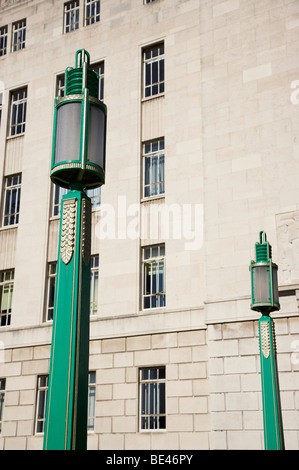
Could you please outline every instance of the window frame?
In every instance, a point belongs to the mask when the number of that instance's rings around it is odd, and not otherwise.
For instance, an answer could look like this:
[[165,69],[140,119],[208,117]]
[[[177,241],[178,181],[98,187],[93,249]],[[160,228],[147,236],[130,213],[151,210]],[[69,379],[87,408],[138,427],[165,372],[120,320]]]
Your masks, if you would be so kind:
[[0,57],[7,55],[8,49],[8,25],[5,25],[0,27]]
[[98,315],[98,293],[99,271],[99,256],[100,255],[96,254],[95,255],[91,255],[91,265],[90,269],[91,273],[90,288],[90,317],[92,317]]
[[[71,32],[78,30],[80,25],[80,4],[79,0],[70,0],[72,1],[65,2],[64,5],[64,11],[63,30],[64,34],[68,34]],[[70,16],[71,14],[69,23],[67,23],[67,19],[69,14]],[[74,22],[74,18],[75,16],[75,20]],[[70,7],[69,9],[67,8]]]
[[[167,404],[166,381],[166,366],[153,366],[149,367],[140,367],[138,373],[139,387],[139,432],[162,432],[167,430]],[[148,378],[147,379],[142,378],[142,375],[145,371],[149,377],[152,372],[156,372],[156,378]],[[161,412],[161,403],[163,404],[163,400],[161,401],[161,394],[163,394],[164,404],[164,411]],[[152,393],[156,394],[156,403],[152,397]],[[157,427],[151,425],[151,420],[153,425],[156,420]],[[154,409],[156,405],[156,414]],[[154,384],[154,388],[150,386]],[[145,407],[144,412],[143,411],[143,406]],[[143,423],[143,418],[144,420],[144,426]]]
[[[143,198],[147,200],[152,198],[165,196],[165,141],[164,137],[159,138],[148,141],[142,143],[142,157],[143,179],[143,191],[142,189]],[[153,174],[152,167],[153,159],[157,159],[158,161],[157,168],[157,173],[159,181],[153,181]],[[146,183],[146,173],[147,161],[151,162],[150,163],[149,170],[149,181],[150,182]],[[160,171],[162,167],[163,179],[159,179],[161,171]],[[159,191],[155,194],[153,190],[157,186]],[[156,143],[157,149],[153,151],[153,147]],[[146,188],[150,189],[149,190],[149,194],[147,194]]]
[[[14,268],[10,269],[2,270],[0,272],[0,328],[10,326],[11,324],[12,307],[14,288],[14,276],[15,272]],[[7,311],[4,311],[3,306],[3,299],[4,295],[7,295]],[[2,324],[2,318],[5,318],[5,322],[6,323]],[[5,292],[5,287],[8,286],[8,292]],[[5,276],[9,276],[8,280]]]
[[[143,100],[152,99],[164,95],[165,91],[165,49],[164,40],[157,43],[147,46],[142,49],[143,73]],[[157,73],[158,80],[153,81],[153,74]],[[158,63],[156,72],[154,70],[154,63]],[[147,82],[148,78],[150,78],[150,82],[148,85]],[[155,87],[157,87],[157,91],[153,92]],[[146,57],[149,53],[151,57]],[[157,49],[157,55],[154,54]],[[163,77],[161,77],[163,71]],[[149,90],[149,93],[146,91]]]
[[56,90],[55,96],[64,97],[65,95],[65,73],[63,73],[56,76]]
[[[141,307],[143,311],[165,308],[166,306],[166,264],[165,243],[155,245],[151,245],[142,247],[142,305]],[[159,285],[160,281],[159,277],[160,271],[160,264],[163,265],[163,284],[164,290],[155,292],[153,292],[153,275],[159,273],[156,277],[155,286]],[[147,273],[148,269],[147,266],[150,266],[150,291],[151,292],[147,293],[147,286],[148,288],[147,279]],[[153,306],[154,302],[152,299],[158,300],[160,305]],[[153,257],[153,250],[158,249],[158,255]],[[150,250],[151,256],[145,257],[146,250]],[[156,272],[153,271],[153,267],[155,264],[157,269],[158,268]],[[145,299],[149,299],[149,306],[146,306],[147,300]]]
[[[53,261],[55,262],[49,262],[47,266],[47,289],[46,304],[45,321],[46,323],[54,321],[53,320],[54,315],[55,299],[56,280],[57,274],[57,261]],[[50,292],[52,288],[53,290],[53,305],[49,306],[50,300]],[[50,312],[52,312],[52,315],[50,315]]]
[[[84,3],[84,25],[85,27],[100,22],[101,14],[101,4],[100,0],[85,0]],[[91,16],[92,15],[87,16],[87,11],[89,6],[91,10],[93,6],[95,9],[100,11],[95,13]],[[95,20],[91,22],[87,22],[89,21],[95,18]]]
[[[57,272],[57,261],[47,262],[47,269],[46,292],[46,301],[44,319],[46,323],[53,321],[55,304],[55,295]],[[90,317],[98,315],[98,284],[96,285],[97,280],[97,284],[99,280],[99,254],[94,254],[96,255],[91,255],[90,282],[90,300],[89,307]],[[51,296],[53,301],[53,305],[49,305],[50,299],[50,293],[51,287],[53,290],[53,295]],[[96,309],[94,309],[94,305],[96,305]],[[52,315],[49,313],[52,312]]]
[[[16,21],[12,25],[12,35],[11,48],[11,52],[16,52],[25,48],[26,38],[26,33],[27,23],[26,18],[22,18],[24,19]],[[21,39],[20,37],[21,34]]]
[[[53,184],[52,200],[52,204],[51,217],[54,218],[60,217],[61,213],[61,206],[62,196],[66,194],[71,190],[64,188],[57,185]],[[86,194],[91,200],[92,207],[92,211],[100,210],[102,200],[101,187],[97,187],[99,188],[91,189],[87,190]]]
[[[28,95],[27,91],[27,87],[23,87],[10,92],[10,110],[9,133],[9,137],[17,137],[22,135],[25,133],[26,125],[27,105]],[[20,127],[20,129],[17,128]]]
[[[96,414],[95,416],[96,398],[96,371],[89,371],[88,374],[88,402],[87,423],[87,427],[88,433],[91,433],[95,431],[95,422]],[[94,374],[94,381],[91,381],[91,378]],[[91,413],[91,400],[92,402],[92,409],[93,413]]]
[[99,77],[99,90],[98,99],[101,101],[105,100],[104,99],[104,88],[105,68],[105,64],[104,60],[100,60],[100,61],[94,63],[90,65],[91,70],[92,70],[98,73]]
[[[48,391],[48,387],[49,375],[40,375],[37,377],[36,406],[35,412],[34,431],[34,435],[43,435],[44,431],[46,416],[47,397]],[[41,385],[41,380],[43,379],[47,380],[45,385]],[[38,427],[41,423],[42,430],[38,430]],[[41,403],[41,396],[43,393],[43,400]],[[40,410],[40,403],[42,407],[42,410]],[[40,411],[42,412],[40,416]]]
[[[10,227],[17,226],[19,222],[20,210],[21,195],[22,181],[22,173],[18,173],[18,174],[6,176],[5,178],[4,193],[4,204],[3,208],[2,227]],[[12,199],[13,192],[16,192],[16,195],[14,204],[15,208],[15,212],[11,212],[13,204]],[[9,205],[9,210],[7,211],[8,198],[10,200]],[[17,178],[17,182],[15,184],[13,181],[14,178]],[[13,216],[13,221],[11,224],[10,220]],[[12,184],[8,184],[10,180],[12,180]],[[5,219],[8,218],[7,224]]]

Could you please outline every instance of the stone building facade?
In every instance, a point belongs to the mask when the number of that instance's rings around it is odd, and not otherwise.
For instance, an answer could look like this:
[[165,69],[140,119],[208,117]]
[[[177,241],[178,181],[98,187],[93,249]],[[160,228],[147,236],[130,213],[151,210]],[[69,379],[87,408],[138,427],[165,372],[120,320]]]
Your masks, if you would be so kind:
[[0,139],[1,203],[0,252],[1,323],[0,330],[0,449],[41,449],[43,441],[43,401],[49,369],[52,322],[51,293],[55,284],[59,222],[59,195],[49,180],[51,157],[54,96],[63,91],[63,76],[66,66],[74,66],[75,51],[84,48],[90,53],[91,64],[100,73],[102,97],[108,109],[106,185],[94,197],[92,244],[93,266],[90,332],[90,396],[88,449],[263,449],[263,429],[257,315],[250,310],[250,280],[248,268],[260,230],[266,230],[279,269],[280,311],[275,314],[279,374],[286,449],[299,449],[299,149],[298,145],[299,97],[299,5],[297,0],[100,0],[51,0],[0,0],[0,90],[1,116]]

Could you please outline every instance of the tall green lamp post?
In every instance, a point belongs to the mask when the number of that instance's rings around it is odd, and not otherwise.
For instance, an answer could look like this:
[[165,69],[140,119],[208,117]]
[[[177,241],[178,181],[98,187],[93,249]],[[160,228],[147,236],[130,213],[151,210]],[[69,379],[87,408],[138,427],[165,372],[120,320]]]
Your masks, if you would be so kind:
[[85,194],[86,189],[98,187],[105,183],[106,107],[98,98],[99,77],[97,73],[91,70],[89,53],[83,49],[76,53],[76,68],[66,68],[66,92],[64,97],[56,97],[55,105],[51,178],[52,182],[70,190],[62,199],[54,315],[46,417],[44,435],[44,450],[72,450],[87,449],[87,407],[88,385],[89,334],[91,228],[91,199]]
[[250,266],[251,274],[252,298],[251,309],[260,312],[262,315],[259,321],[259,331],[260,353],[262,392],[265,450],[284,450],[284,441],[278,376],[275,332],[274,323],[270,315],[271,312],[276,311],[280,309],[278,288],[278,281],[277,274],[278,268],[276,264],[272,262],[272,249],[267,239],[265,232],[260,232],[260,242],[255,244],[256,261],[252,261]]

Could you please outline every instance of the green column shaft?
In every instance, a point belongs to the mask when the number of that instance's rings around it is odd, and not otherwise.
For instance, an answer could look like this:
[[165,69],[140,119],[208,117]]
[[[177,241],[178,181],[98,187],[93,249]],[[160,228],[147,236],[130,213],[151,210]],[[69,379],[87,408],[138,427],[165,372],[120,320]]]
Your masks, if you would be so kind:
[[263,408],[264,434],[265,450],[284,450],[284,443],[282,419],[278,375],[276,349],[276,344],[274,323],[270,316],[264,315],[259,320],[260,353],[261,369],[262,392]]
[[62,202],[57,270],[51,356],[49,376],[47,407],[44,437],[44,450],[73,450],[86,449],[87,441],[87,407],[88,385],[89,333],[90,279],[90,248],[91,226],[91,205],[90,200],[83,191],[73,190],[63,197]]

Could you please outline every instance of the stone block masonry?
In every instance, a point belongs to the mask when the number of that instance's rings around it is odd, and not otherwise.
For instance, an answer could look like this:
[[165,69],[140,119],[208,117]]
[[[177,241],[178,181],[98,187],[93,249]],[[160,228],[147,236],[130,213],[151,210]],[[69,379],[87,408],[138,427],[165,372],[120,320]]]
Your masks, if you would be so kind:
[[[211,449],[235,449],[260,450],[264,449],[260,365],[258,329],[258,321],[247,321],[243,322],[227,323],[208,326],[209,358],[211,437]],[[299,450],[298,418],[299,374],[299,362],[298,345],[299,333],[297,316],[284,319],[275,319],[278,359],[278,364],[285,442],[286,450]]]
[[[90,341],[90,353],[89,370],[96,373],[95,425],[94,431],[88,434],[88,449],[115,450],[142,449],[209,449],[209,434],[210,430],[209,401],[208,356],[206,340],[206,329],[200,330],[106,339]],[[2,431],[0,435],[0,449],[21,449],[25,450],[42,449],[44,435],[35,433],[37,392],[38,376],[47,375],[49,370],[50,346],[35,346],[6,351],[7,362],[0,364],[0,377],[6,380]],[[139,368],[155,367],[166,367],[166,429],[158,431],[152,430],[141,431],[139,427]]]

